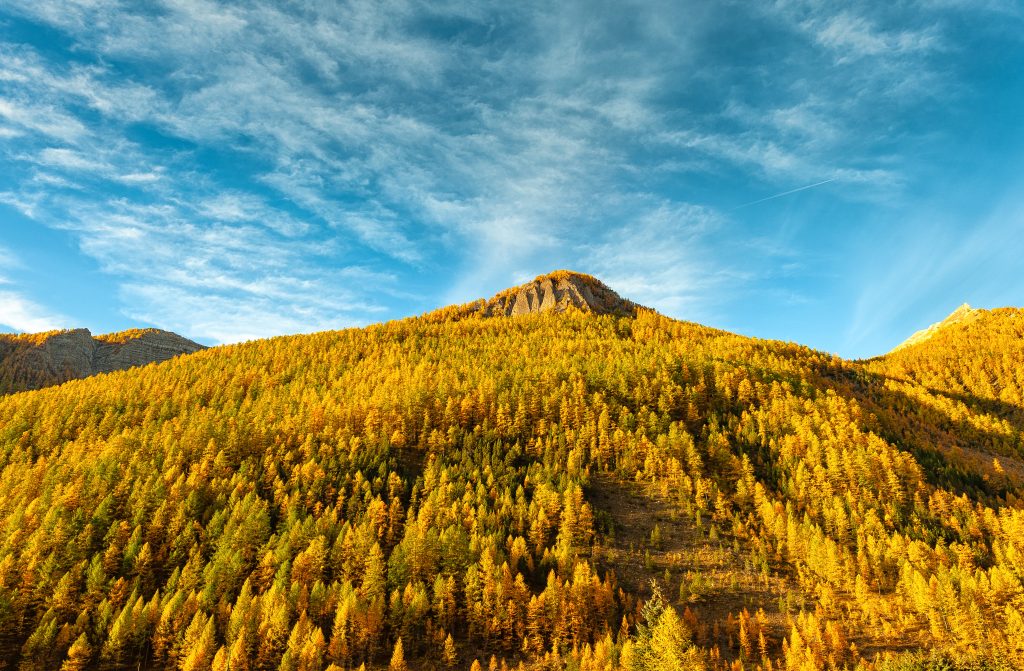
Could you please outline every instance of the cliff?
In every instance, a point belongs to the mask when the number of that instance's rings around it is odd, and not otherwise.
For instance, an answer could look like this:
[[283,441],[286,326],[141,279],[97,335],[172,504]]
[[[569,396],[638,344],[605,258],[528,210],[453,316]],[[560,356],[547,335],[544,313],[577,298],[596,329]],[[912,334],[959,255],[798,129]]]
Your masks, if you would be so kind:
[[88,329],[75,329],[42,334],[0,335],[0,394],[39,388],[100,373],[109,372],[166,360],[176,356],[201,350],[205,347],[174,333],[155,329],[136,330],[94,337]]

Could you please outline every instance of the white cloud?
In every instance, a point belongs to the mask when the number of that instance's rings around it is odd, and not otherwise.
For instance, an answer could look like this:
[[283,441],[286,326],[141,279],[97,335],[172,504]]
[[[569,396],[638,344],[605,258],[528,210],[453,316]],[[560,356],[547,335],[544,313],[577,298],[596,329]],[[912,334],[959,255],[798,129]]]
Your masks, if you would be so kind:
[[897,56],[910,53],[931,51],[939,47],[940,41],[934,29],[918,30],[903,30],[888,32],[881,31],[870,21],[864,17],[844,12],[823,21],[810,21],[807,26],[814,34],[817,41],[824,46],[840,52],[841,59],[883,55]]
[[61,140],[73,141],[85,135],[87,131],[85,126],[75,117],[60,111],[51,106],[43,104],[27,104],[7,98],[0,98],[0,117],[15,125],[20,126],[25,129]]
[[17,292],[0,288],[0,324],[17,331],[30,333],[46,331],[66,327],[68,323],[67,318],[49,313],[46,309],[27,299]]
[[147,184],[159,181],[163,176],[160,171],[151,171],[149,172],[137,172],[117,175],[116,179],[127,184]]
[[7,271],[20,269],[24,266],[18,257],[10,250],[0,246],[0,325],[21,332],[41,332],[66,327],[68,320],[64,317],[48,310],[24,296],[3,273]]
[[0,202],[13,208],[28,218],[35,218],[37,209],[41,198],[38,193],[16,193],[8,191],[0,191]]
[[715,319],[714,297],[723,287],[743,279],[743,274],[712,260],[708,254],[708,236],[726,226],[728,222],[711,209],[689,204],[663,203],[651,207],[628,225],[624,231],[615,231],[597,243],[586,248],[581,258],[584,265],[624,296],[670,315],[686,319]]
[[240,301],[217,293],[205,294],[187,290],[172,285],[128,283],[122,287],[122,297],[130,307],[127,315],[144,323],[162,324],[164,328],[187,334],[194,334],[221,345],[284,334],[305,333],[364,325],[365,321],[322,311],[316,306],[290,304],[259,296]]
[[27,48],[12,48],[0,43],[0,81],[5,81],[31,92],[33,101],[44,100],[59,108],[64,101],[70,101],[93,109],[107,116],[128,121],[137,121],[149,117],[161,103],[158,94],[150,87],[129,82],[109,80],[106,76],[107,70],[101,66],[72,65],[57,69],[53,68],[37,54]]
[[[0,246],[0,270],[19,268],[23,266],[20,261],[10,250]],[[0,275],[0,284],[4,283],[3,275]]]
[[[193,223],[185,206],[175,204],[141,205],[123,199],[86,204],[72,198],[59,205],[59,197],[51,197],[51,207],[60,207],[65,217],[49,224],[76,235],[84,252],[98,261],[105,272],[123,279],[121,295],[130,316],[193,336],[227,342],[272,332],[267,329],[286,327],[294,332],[357,323],[359,315],[378,314],[382,308],[372,297],[363,297],[347,287],[358,277],[372,277],[385,288],[394,278],[355,269],[336,271],[323,267],[322,257],[333,252],[332,245],[295,241],[280,245],[275,233],[262,226],[243,222]],[[219,326],[213,325],[218,316],[223,320]]]
[[110,166],[106,164],[89,158],[83,154],[66,148],[46,148],[41,151],[36,159],[39,164],[56,168],[73,171],[85,171],[99,173],[110,171]]
[[289,237],[301,236],[311,230],[311,226],[267,205],[265,200],[251,193],[239,192],[223,192],[203,200],[198,204],[197,211],[204,217],[219,221],[234,222],[255,222],[267,227],[282,235]]

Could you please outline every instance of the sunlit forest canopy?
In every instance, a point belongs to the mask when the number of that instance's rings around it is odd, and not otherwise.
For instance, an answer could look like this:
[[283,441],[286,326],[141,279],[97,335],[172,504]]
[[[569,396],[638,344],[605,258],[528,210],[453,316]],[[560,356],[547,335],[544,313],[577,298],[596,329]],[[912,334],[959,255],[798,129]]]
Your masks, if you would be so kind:
[[853,363],[794,344],[741,337],[640,309],[633,318],[570,309],[498,319],[458,308],[360,329],[270,339],[204,351],[155,365],[0,398],[0,654],[9,668],[288,669],[412,668],[730,669],[737,670],[1017,668],[1024,663],[1024,533],[1021,396],[1024,379],[1020,311],[1001,310],[881,360]]

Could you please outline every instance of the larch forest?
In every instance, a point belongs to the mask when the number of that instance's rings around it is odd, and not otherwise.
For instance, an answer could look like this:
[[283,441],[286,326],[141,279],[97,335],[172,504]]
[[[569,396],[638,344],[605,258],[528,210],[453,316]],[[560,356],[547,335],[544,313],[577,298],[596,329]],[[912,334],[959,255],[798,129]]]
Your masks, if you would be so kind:
[[796,344],[745,337],[683,321],[620,300],[594,277],[562,272],[537,279],[554,298],[516,288],[495,298],[374,326],[210,348],[166,361],[0,396],[0,668],[24,670],[140,669],[321,671],[325,669],[651,671],[983,670],[1024,668],[1024,310],[975,310],[882,357],[854,362]]

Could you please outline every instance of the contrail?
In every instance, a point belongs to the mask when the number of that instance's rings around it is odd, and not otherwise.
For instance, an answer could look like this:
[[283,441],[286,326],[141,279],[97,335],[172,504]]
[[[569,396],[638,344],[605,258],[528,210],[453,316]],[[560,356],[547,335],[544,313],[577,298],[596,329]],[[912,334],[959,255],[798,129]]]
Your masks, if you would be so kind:
[[733,211],[739,209],[756,204],[762,203],[771,200],[812,188],[835,181],[835,178],[830,178],[825,180],[772,195],[761,199],[749,202],[732,208]]

